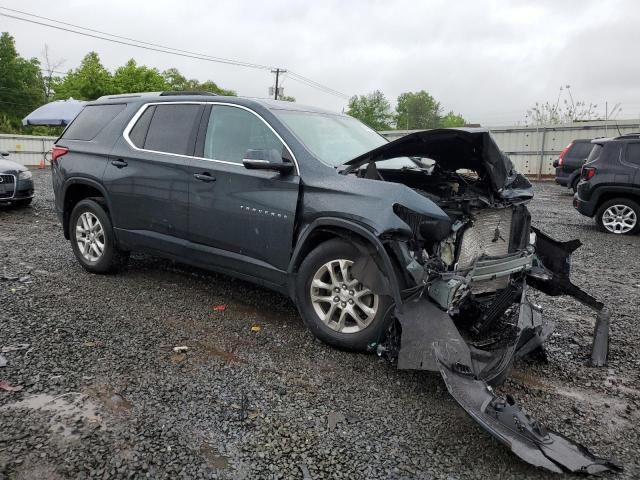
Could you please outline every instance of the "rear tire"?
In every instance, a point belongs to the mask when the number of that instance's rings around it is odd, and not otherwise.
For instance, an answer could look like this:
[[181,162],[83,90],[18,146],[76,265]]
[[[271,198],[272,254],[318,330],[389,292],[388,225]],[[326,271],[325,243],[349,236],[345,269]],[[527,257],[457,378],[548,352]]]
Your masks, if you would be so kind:
[[91,199],[84,199],[77,204],[72,211],[69,224],[69,236],[74,254],[82,266],[89,272],[101,274],[115,272],[122,268],[128,260],[129,253],[120,251],[117,247],[110,218],[103,206]]
[[626,198],[614,198],[603,203],[599,208],[595,216],[596,225],[603,232],[610,233],[628,235],[640,232],[640,206],[636,201]]
[[334,239],[321,244],[306,257],[299,268],[296,286],[296,302],[304,323],[315,336],[327,344],[342,349],[357,351],[366,351],[368,346],[381,340],[391,319],[390,311],[394,301],[390,296],[374,294],[350,274],[351,264],[363,254],[350,242],[340,239]]

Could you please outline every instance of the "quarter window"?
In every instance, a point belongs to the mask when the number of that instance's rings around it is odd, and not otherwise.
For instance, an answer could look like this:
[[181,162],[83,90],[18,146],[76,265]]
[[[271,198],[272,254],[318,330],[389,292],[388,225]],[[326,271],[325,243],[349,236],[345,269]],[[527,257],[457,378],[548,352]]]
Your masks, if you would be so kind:
[[201,116],[202,106],[194,104],[162,104],[156,106],[150,121],[143,148],[147,150],[185,155],[193,155],[197,125]]
[[203,154],[204,158],[240,163],[246,157],[276,161],[282,161],[283,156],[288,157],[285,152],[284,145],[262,120],[250,112],[240,108],[221,105],[213,105],[211,111],[206,134]]
[[629,143],[627,147],[626,157],[626,161],[629,163],[640,166],[640,143]]
[[127,106],[124,104],[103,104],[101,105],[93,105],[85,106],[75,119],[64,132],[61,138],[66,139],[88,141],[93,140],[103,128],[113,120]]
[[144,148],[144,144],[154,111],[155,111],[155,106],[151,106],[147,108],[139,118],[132,130],[130,131],[129,136],[130,139],[135,146],[139,148]]

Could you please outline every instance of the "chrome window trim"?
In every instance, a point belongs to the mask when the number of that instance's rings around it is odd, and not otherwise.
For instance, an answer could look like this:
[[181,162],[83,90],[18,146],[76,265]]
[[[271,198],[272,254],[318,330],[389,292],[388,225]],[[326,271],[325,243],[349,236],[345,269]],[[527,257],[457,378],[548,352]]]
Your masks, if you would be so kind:
[[192,105],[215,105],[228,106],[245,110],[251,113],[261,120],[273,133],[282,143],[286,148],[293,160],[296,175],[299,176],[299,168],[297,160],[292,150],[282,138],[262,116],[253,110],[244,106],[226,102],[204,101],[172,101],[170,102],[151,102],[143,104],[130,120],[124,130],[122,135],[128,145],[136,151],[175,156],[192,159],[205,160],[245,168],[243,164],[224,160],[213,159],[202,157],[165,152],[140,148],[133,144],[129,136],[130,132],[144,111],[151,106],[160,105],[175,105],[179,104]]
[[14,187],[12,196],[8,197],[4,197],[0,198],[0,201],[5,201],[10,200],[15,198],[17,191],[17,186],[18,178],[16,175],[5,173],[0,173],[0,175],[5,176],[9,176],[13,177],[14,181],[13,182]]

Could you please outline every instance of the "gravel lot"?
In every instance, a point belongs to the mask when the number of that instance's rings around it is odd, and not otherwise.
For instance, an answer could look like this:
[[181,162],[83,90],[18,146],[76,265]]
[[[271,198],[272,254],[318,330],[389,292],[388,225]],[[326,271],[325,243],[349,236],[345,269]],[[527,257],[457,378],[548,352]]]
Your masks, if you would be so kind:
[[[37,197],[29,209],[0,209],[0,275],[29,277],[0,281],[0,346],[6,367],[0,357],[0,380],[23,388],[15,392],[0,391],[0,479],[133,478],[447,478],[561,478],[524,464],[487,434],[456,405],[437,374],[398,371],[375,356],[336,351],[318,342],[305,330],[292,303],[284,297],[246,283],[181,266],[149,256],[134,255],[127,270],[116,276],[95,276],[84,271],[75,260],[54,211],[49,171],[35,171]],[[606,478],[637,478],[640,474],[640,363],[638,321],[640,314],[640,237],[620,237],[597,232],[591,220],[574,212],[567,190],[551,183],[538,183],[531,209],[535,224],[558,239],[580,238],[585,245],[574,254],[573,280],[614,308],[609,367],[596,370],[587,366],[594,316],[571,299],[538,297],[547,314],[559,323],[549,345],[549,364],[519,364],[504,388],[544,424],[581,442],[602,456],[613,456],[625,464],[625,471]],[[174,346],[188,346],[186,353],[174,353]],[[224,303],[224,312],[213,308]]]

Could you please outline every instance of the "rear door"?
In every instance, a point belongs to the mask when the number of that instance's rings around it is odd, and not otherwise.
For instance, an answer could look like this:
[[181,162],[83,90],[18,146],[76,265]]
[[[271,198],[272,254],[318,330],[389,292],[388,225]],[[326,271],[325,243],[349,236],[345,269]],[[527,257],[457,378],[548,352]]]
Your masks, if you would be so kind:
[[189,192],[190,203],[189,220],[189,237],[192,243],[192,255],[217,267],[271,283],[283,284],[291,253],[294,222],[298,198],[299,178],[296,172],[285,175],[272,171],[246,170],[241,162],[249,150],[271,152],[271,158],[294,162],[291,152],[271,127],[259,115],[244,107],[226,104],[212,104],[204,114],[196,155],[201,158],[192,159],[189,170],[191,174]]
[[624,156],[624,162],[630,171],[629,174],[629,182],[636,188],[640,188],[640,141],[632,141],[627,144]]
[[197,130],[204,106],[196,103],[161,103],[144,106],[137,114],[112,152],[104,176],[104,184],[109,193],[111,214],[119,240],[131,248],[139,247],[180,255],[187,240],[188,224],[188,187],[190,179],[189,160],[194,152]]

